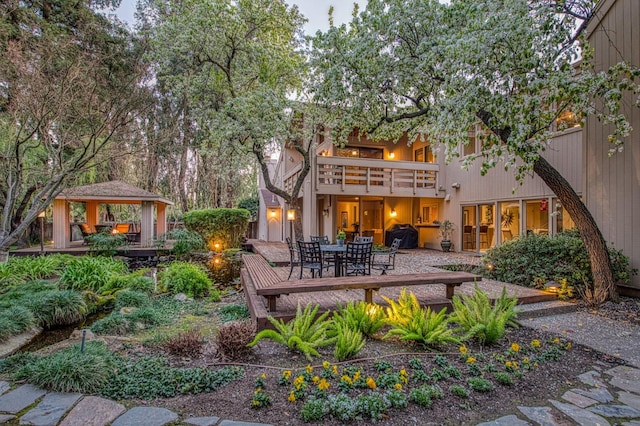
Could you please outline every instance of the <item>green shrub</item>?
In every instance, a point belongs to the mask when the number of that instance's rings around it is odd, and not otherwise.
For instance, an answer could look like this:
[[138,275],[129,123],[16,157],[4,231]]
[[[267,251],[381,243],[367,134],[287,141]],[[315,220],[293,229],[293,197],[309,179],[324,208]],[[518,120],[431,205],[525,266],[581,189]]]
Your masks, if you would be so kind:
[[85,240],[90,243],[89,249],[90,253],[100,256],[113,256],[120,250],[127,251],[129,246],[126,234],[112,234],[108,232],[100,232],[86,236]]
[[358,413],[358,408],[355,401],[349,396],[342,393],[335,395],[328,395],[327,404],[330,414],[337,419],[344,422],[355,419]]
[[207,244],[210,250],[215,250],[215,243],[220,244],[220,250],[230,248],[239,248],[251,217],[250,212],[244,209],[237,209],[219,208],[217,209],[193,210],[185,213],[183,218],[185,226],[188,230],[196,232],[201,235],[204,240]]
[[191,297],[202,297],[208,295],[212,287],[212,283],[204,270],[196,264],[186,262],[177,261],[170,264],[168,268],[160,273],[160,283],[162,287],[172,294],[184,293]]
[[254,339],[248,346],[253,348],[262,338],[268,338],[287,347],[292,350],[297,350],[301,352],[306,356],[308,360],[312,360],[312,356],[318,356],[317,348],[330,345],[334,343],[336,338],[327,337],[327,333],[332,324],[332,320],[327,320],[328,311],[320,315],[316,319],[316,315],[319,309],[319,304],[312,308],[310,302],[303,311],[298,303],[296,316],[286,324],[283,320],[277,320],[270,316],[267,317],[270,322],[274,326],[275,330],[266,329],[259,332]]
[[498,383],[503,384],[501,385],[509,386],[513,384],[513,376],[505,372],[495,372],[494,376]]
[[345,308],[339,305],[337,310],[334,314],[334,322],[341,323],[352,329],[358,330],[367,336],[371,336],[380,330],[385,324],[386,316],[384,311],[379,305],[366,303],[362,301],[358,302],[348,302]]
[[380,420],[385,410],[390,406],[388,401],[385,400],[380,394],[371,392],[370,393],[361,395],[357,398],[356,405],[357,412],[365,418],[369,418],[373,421]]
[[0,342],[1,342],[14,335],[19,334],[31,328],[36,324],[36,320],[30,310],[22,306],[13,306],[0,311]]
[[460,398],[468,398],[469,394],[468,390],[463,386],[461,385],[451,385],[449,389],[452,394]]
[[89,290],[96,291],[107,284],[113,275],[123,274],[127,272],[127,265],[121,261],[106,257],[101,257],[82,256],[73,259],[66,268],[61,277],[61,284],[67,288],[78,290]]
[[19,305],[29,307],[30,309],[34,307],[38,300],[47,294],[58,290],[58,286],[50,281],[40,280],[36,280],[7,288],[4,293],[0,294],[0,309],[3,309]]
[[75,392],[92,393],[107,383],[111,374],[112,356],[104,344],[97,342],[87,342],[84,352],[80,352],[79,344],[47,356],[34,358],[17,370],[13,377],[16,380],[26,380],[30,383],[48,390],[60,392]]
[[119,310],[124,307],[141,307],[149,305],[151,301],[148,295],[144,293],[136,291],[126,290],[122,290],[117,293],[115,303],[115,309]]
[[[560,282],[564,277],[568,280],[567,284],[578,289],[584,288],[584,283],[593,283],[589,257],[578,231],[572,230],[563,232],[551,237],[544,235],[527,235],[504,243],[489,250],[483,259],[485,265],[491,265],[487,273],[489,277],[501,281],[529,287],[538,287],[550,280]],[[619,250],[609,248],[614,279],[618,285],[628,283],[637,270],[630,268],[629,259]]]
[[467,383],[472,390],[479,392],[489,392],[494,388],[492,383],[488,380],[481,377],[471,377],[467,379]]
[[426,408],[430,407],[432,403],[431,398],[431,394],[430,390],[428,386],[420,386],[422,387],[415,388],[410,391],[409,397],[410,401],[411,401]]
[[366,341],[361,331],[343,325],[339,323],[335,323],[336,331],[336,338],[334,354],[335,358],[339,361],[343,361],[355,357],[362,349],[365,345]]
[[463,339],[467,339],[473,337],[477,339],[483,344],[492,344],[499,340],[504,334],[507,326],[517,326],[515,319],[517,314],[515,310],[517,302],[517,297],[508,297],[506,291],[506,287],[503,287],[501,295],[492,305],[486,292],[480,290],[476,283],[474,294],[469,296],[454,296],[452,300],[454,311],[450,316],[450,321],[459,325],[462,330],[466,333]]
[[41,326],[45,328],[51,328],[57,326],[73,324],[83,319],[87,314],[87,307],[81,293],[73,290],[63,290],[50,293],[45,296],[36,303],[33,311]]
[[308,422],[318,421],[322,419],[329,411],[325,400],[321,399],[317,399],[313,397],[310,397],[301,408],[301,417],[303,421]]
[[391,389],[385,393],[384,397],[392,408],[403,408],[407,407],[408,403],[407,397],[404,393],[400,391],[395,389]]
[[61,274],[65,267],[74,257],[70,255],[54,254],[53,255],[32,257],[28,256],[20,257],[12,257],[5,263],[0,263],[0,286],[20,284],[24,282],[57,277]]
[[432,312],[429,306],[426,310],[422,309],[414,294],[403,289],[397,302],[382,296],[390,305],[387,309],[387,323],[392,327],[384,337],[385,339],[396,335],[401,340],[414,341],[422,344],[426,346],[437,346],[449,343],[459,343],[459,340],[453,335],[453,331],[447,326],[448,322],[445,307],[438,313]]
[[111,294],[119,290],[126,289],[142,292],[149,294],[155,293],[153,278],[142,275],[149,271],[146,269],[141,269],[125,275],[115,275],[111,276],[106,284],[98,290],[98,294],[106,295]]
[[164,234],[162,238],[163,245],[166,240],[172,240],[171,252],[177,256],[183,256],[195,251],[203,250],[206,246],[206,245],[201,235],[197,232],[181,228],[176,228]]
[[102,318],[93,323],[90,328],[93,332],[99,335],[124,335],[131,331],[132,325],[130,321],[123,315],[116,312],[114,312],[104,318]]

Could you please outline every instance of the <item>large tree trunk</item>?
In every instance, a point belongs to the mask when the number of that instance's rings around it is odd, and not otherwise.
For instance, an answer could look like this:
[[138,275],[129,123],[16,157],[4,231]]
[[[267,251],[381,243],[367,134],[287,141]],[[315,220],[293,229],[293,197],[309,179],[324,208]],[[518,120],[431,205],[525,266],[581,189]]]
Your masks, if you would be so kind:
[[590,258],[593,281],[589,303],[600,304],[608,299],[617,300],[616,286],[613,277],[610,257],[604,238],[591,214],[569,183],[551,164],[541,156],[534,164],[534,171],[549,187],[556,195],[575,223],[581,235],[582,239]]

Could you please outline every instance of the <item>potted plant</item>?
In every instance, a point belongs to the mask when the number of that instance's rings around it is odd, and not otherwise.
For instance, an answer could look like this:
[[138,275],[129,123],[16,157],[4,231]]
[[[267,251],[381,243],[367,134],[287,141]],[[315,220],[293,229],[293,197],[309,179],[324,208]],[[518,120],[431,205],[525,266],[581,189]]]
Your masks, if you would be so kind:
[[346,233],[343,231],[341,230],[337,232],[336,239],[338,245],[343,245],[346,238]]
[[444,220],[440,225],[439,229],[439,233],[441,238],[441,247],[444,252],[448,252],[451,250],[452,244],[451,240],[451,236],[454,230],[454,224],[448,220]]

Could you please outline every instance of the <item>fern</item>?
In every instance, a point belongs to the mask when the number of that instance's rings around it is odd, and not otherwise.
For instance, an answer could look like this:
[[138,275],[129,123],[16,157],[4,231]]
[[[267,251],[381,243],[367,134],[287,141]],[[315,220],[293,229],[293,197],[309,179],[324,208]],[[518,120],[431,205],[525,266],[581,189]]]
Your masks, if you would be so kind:
[[397,303],[390,299],[385,298],[390,305],[387,309],[387,322],[392,328],[383,338],[387,338],[395,336],[401,340],[410,341],[415,341],[426,346],[439,346],[448,343],[459,343],[453,332],[448,326],[448,321],[445,307],[440,312],[436,313],[429,308],[425,310],[421,308],[417,299],[413,293],[407,293],[406,289],[403,289]]
[[364,346],[366,341],[362,332],[359,330],[351,328],[340,323],[336,323],[337,338],[334,353],[335,358],[339,361],[343,361],[351,358],[358,354]]
[[354,330],[358,330],[367,336],[371,336],[380,330],[385,324],[386,316],[383,309],[379,305],[366,303],[361,301],[356,303],[350,301],[344,308],[339,305],[337,312],[334,312],[334,322],[342,324],[346,328],[350,328]]
[[479,289],[476,284],[474,295],[468,296],[454,296],[452,300],[454,311],[450,317],[450,321],[458,324],[460,329],[465,333],[462,339],[476,338],[482,344],[493,344],[504,336],[505,331],[508,326],[517,327],[515,319],[517,315],[515,308],[517,303],[517,297],[508,297],[504,286],[503,288],[500,297],[492,304],[486,292]]
[[253,341],[247,345],[253,348],[262,338],[267,338],[287,347],[291,350],[296,350],[302,352],[308,360],[312,360],[312,357],[319,355],[317,348],[330,345],[336,341],[336,337],[328,337],[327,333],[332,324],[332,320],[327,318],[330,312],[326,312],[316,317],[319,308],[319,304],[312,308],[309,302],[303,311],[298,303],[296,317],[287,323],[282,320],[277,320],[269,316],[268,319],[276,330],[263,330],[257,334]]
[[403,288],[397,302],[382,295],[383,299],[390,305],[386,308],[387,314],[387,318],[386,323],[394,325],[399,325],[403,323],[407,323],[414,314],[421,309],[419,302],[413,293],[407,292],[407,288]]

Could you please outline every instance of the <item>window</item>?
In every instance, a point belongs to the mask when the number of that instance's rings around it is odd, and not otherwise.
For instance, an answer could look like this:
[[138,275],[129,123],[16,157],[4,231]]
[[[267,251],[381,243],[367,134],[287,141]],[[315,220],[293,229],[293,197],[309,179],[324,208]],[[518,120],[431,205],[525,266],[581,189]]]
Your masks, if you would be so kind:
[[557,119],[555,124],[558,131],[562,131],[570,128],[579,127],[582,118],[570,110],[568,109],[560,113]]
[[352,147],[347,147],[343,148],[337,148],[337,156],[344,157],[362,158],[377,159],[383,159],[383,150],[378,148]]
[[469,139],[467,144],[462,145],[462,156],[467,156],[475,154],[476,152],[477,133],[476,126],[472,126],[468,132],[468,139]]

